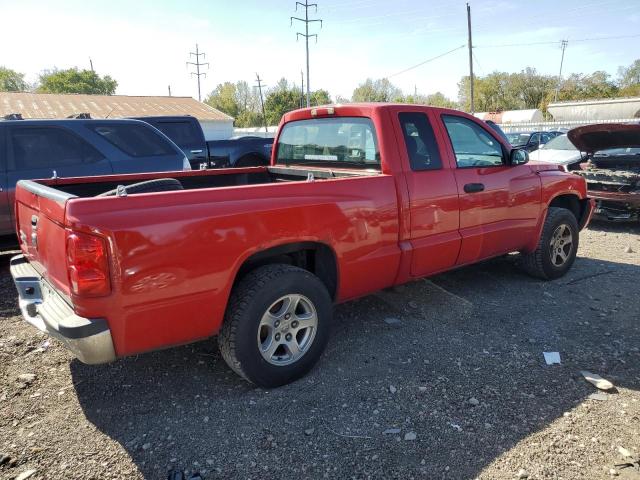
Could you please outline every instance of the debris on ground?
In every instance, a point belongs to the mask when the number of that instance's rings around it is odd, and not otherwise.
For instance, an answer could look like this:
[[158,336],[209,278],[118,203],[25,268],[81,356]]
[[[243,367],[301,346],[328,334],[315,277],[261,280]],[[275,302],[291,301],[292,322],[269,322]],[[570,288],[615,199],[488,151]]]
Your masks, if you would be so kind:
[[397,392],[397,388],[395,386],[391,385],[389,387],[389,392],[393,394],[395,394]]
[[632,453],[627,449],[621,446],[618,446],[617,450],[620,455],[624,458],[630,458],[632,457]]
[[34,469],[30,469],[23,472],[16,477],[15,480],[25,480],[33,476],[33,475],[38,471]]
[[560,364],[561,364],[561,361],[559,352],[543,352],[544,358],[547,365]]
[[591,393],[588,398],[593,400],[600,401],[607,401],[609,397],[609,395],[604,393]]
[[393,317],[389,317],[384,319],[384,322],[389,325],[397,325],[401,324],[401,320],[397,318]]
[[384,436],[385,435],[394,434],[399,434],[401,431],[401,429],[397,428],[390,428],[383,431]]
[[405,434],[404,439],[406,441],[412,441],[416,440],[417,436],[418,435],[414,432],[409,432]]
[[590,383],[600,390],[612,390],[615,386],[609,381],[596,374],[586,371],[580,371],[581,375]]
[[519,479],[527,479],[529,476],[528,472],[524,469],[520,469],[517,474],[516,477]]
[[480,404],[479,400],[474,397],[471,397],[468,401],[469,404],[473,406],[478,406]]

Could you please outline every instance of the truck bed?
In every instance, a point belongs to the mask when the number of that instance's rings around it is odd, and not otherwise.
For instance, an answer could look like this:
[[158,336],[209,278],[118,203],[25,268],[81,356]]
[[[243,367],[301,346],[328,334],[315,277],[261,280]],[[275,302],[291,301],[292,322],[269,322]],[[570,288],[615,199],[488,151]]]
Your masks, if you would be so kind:
[[162,178],[174,178],[179,180],[184,190],[255,185],[285,182],[296,182],[309,181],[310,173],[312,181],[319,181],[333,178],[357,177],[379,175],[378,171],[368,170],[364,171],[315,169],[292,167],[254,167],[256,168],[230,169],[213,171],[187,171],[146,174],[138,174],[114,176],[87,177],[67,178],[42,180],[37,182],[77,197],[93,197],[122,185],[126,186],[147,180]]

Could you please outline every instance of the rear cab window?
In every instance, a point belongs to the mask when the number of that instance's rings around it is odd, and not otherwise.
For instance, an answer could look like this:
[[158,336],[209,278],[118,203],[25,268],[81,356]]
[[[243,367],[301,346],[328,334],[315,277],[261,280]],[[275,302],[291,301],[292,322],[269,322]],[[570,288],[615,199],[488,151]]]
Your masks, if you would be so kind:
[[276,163],[288,165],[331,166],[338,168],[358,168],[380,170],[380,156],[375,129],[372,122],[369,118],[357,117],[334,117],[330,118],[309,119],[293,121],[284,125],[278,139]]
[[162,156],[167,155],[174,155],[179,154],[167,139],[157,133],[151,128],[142,123],[131,123],[123,124],[91,124],[86,126],[114,146],[128,155],[134,157]]

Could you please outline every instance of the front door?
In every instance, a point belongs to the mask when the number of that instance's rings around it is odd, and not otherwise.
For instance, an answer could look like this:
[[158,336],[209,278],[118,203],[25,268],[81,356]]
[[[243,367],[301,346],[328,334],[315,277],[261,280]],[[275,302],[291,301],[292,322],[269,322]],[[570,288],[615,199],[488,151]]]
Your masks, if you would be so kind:
[[456,160],[455,176],[460,202],[460,233],[462,237],[461,251],[457,263],[461,265],[521,249],[528,243],[535,229],[540,207],[540,179],[528,165],[509,166],[507,151],[491,132],[472,119],[447,113],[442,119],[451,147],[450,155]]

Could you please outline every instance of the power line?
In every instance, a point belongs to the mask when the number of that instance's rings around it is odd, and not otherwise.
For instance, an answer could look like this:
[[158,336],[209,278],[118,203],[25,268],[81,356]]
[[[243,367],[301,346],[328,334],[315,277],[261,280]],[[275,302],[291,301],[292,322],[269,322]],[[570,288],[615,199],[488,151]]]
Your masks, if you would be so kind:
[[297,12],[298,6],[305,7],[305,18],[294,17],[290,17],[290,22],[292,26],[294,20],[302,22],[305,24],[305,33],[296,32],[296,40],[301,36],[305,38],[306,50],[306,75],[307,79],[306,94],[306,104],[308,108],[310,105],[310,86],[309,63],[309,37],[315,37],[317,43],[318,34],[309,34],[309,23],[319,22],[322,29],[322,19],[309,19],[308,11],[310,7],[314,7],[317,14],[317,3],[308,3],[308,0],[305,0],[305,4],[296,0],[296,7],[295,11]]
[[[557,40],[555,41],[529,42],[525,43],[502,44],[486,45],[477,45],[473,48],[491,48],[514,47],[530,46],[543,45],[556,45],[560,44],[561,48],[563,40]],[[594,37],[578,39],[572,39],[571,42],[581,42],[596,41],[618,39],[633,38],[640,37],[640,34],[631,34],[629,35],[606,36],[604,37]]]
[[205,72],[200,73],[200,67],[205,66],[209,67],[209,62],[203,62],[205,63],[200,62],[200,57],[205,58],[206,54],[201,52],[200,54],[198,44],[196,44],[196,52],[190,52],[190,58],[195,55],[195,62],[190,61],[186,62],[187,66],[190,65],[194,65],[196,68],[196,72],[191,72],[192,77],[194,74],[197,78],[198,90],[198,101],[201,101],[201,95],[200,76],[206,76]]
[[466,43],[455,48],[443,53],[414,65],[403,70],[395,73],[386,77],[387,78],[391,78],[407,72],[423,65],[450,54],[456,51],[467,47]]

